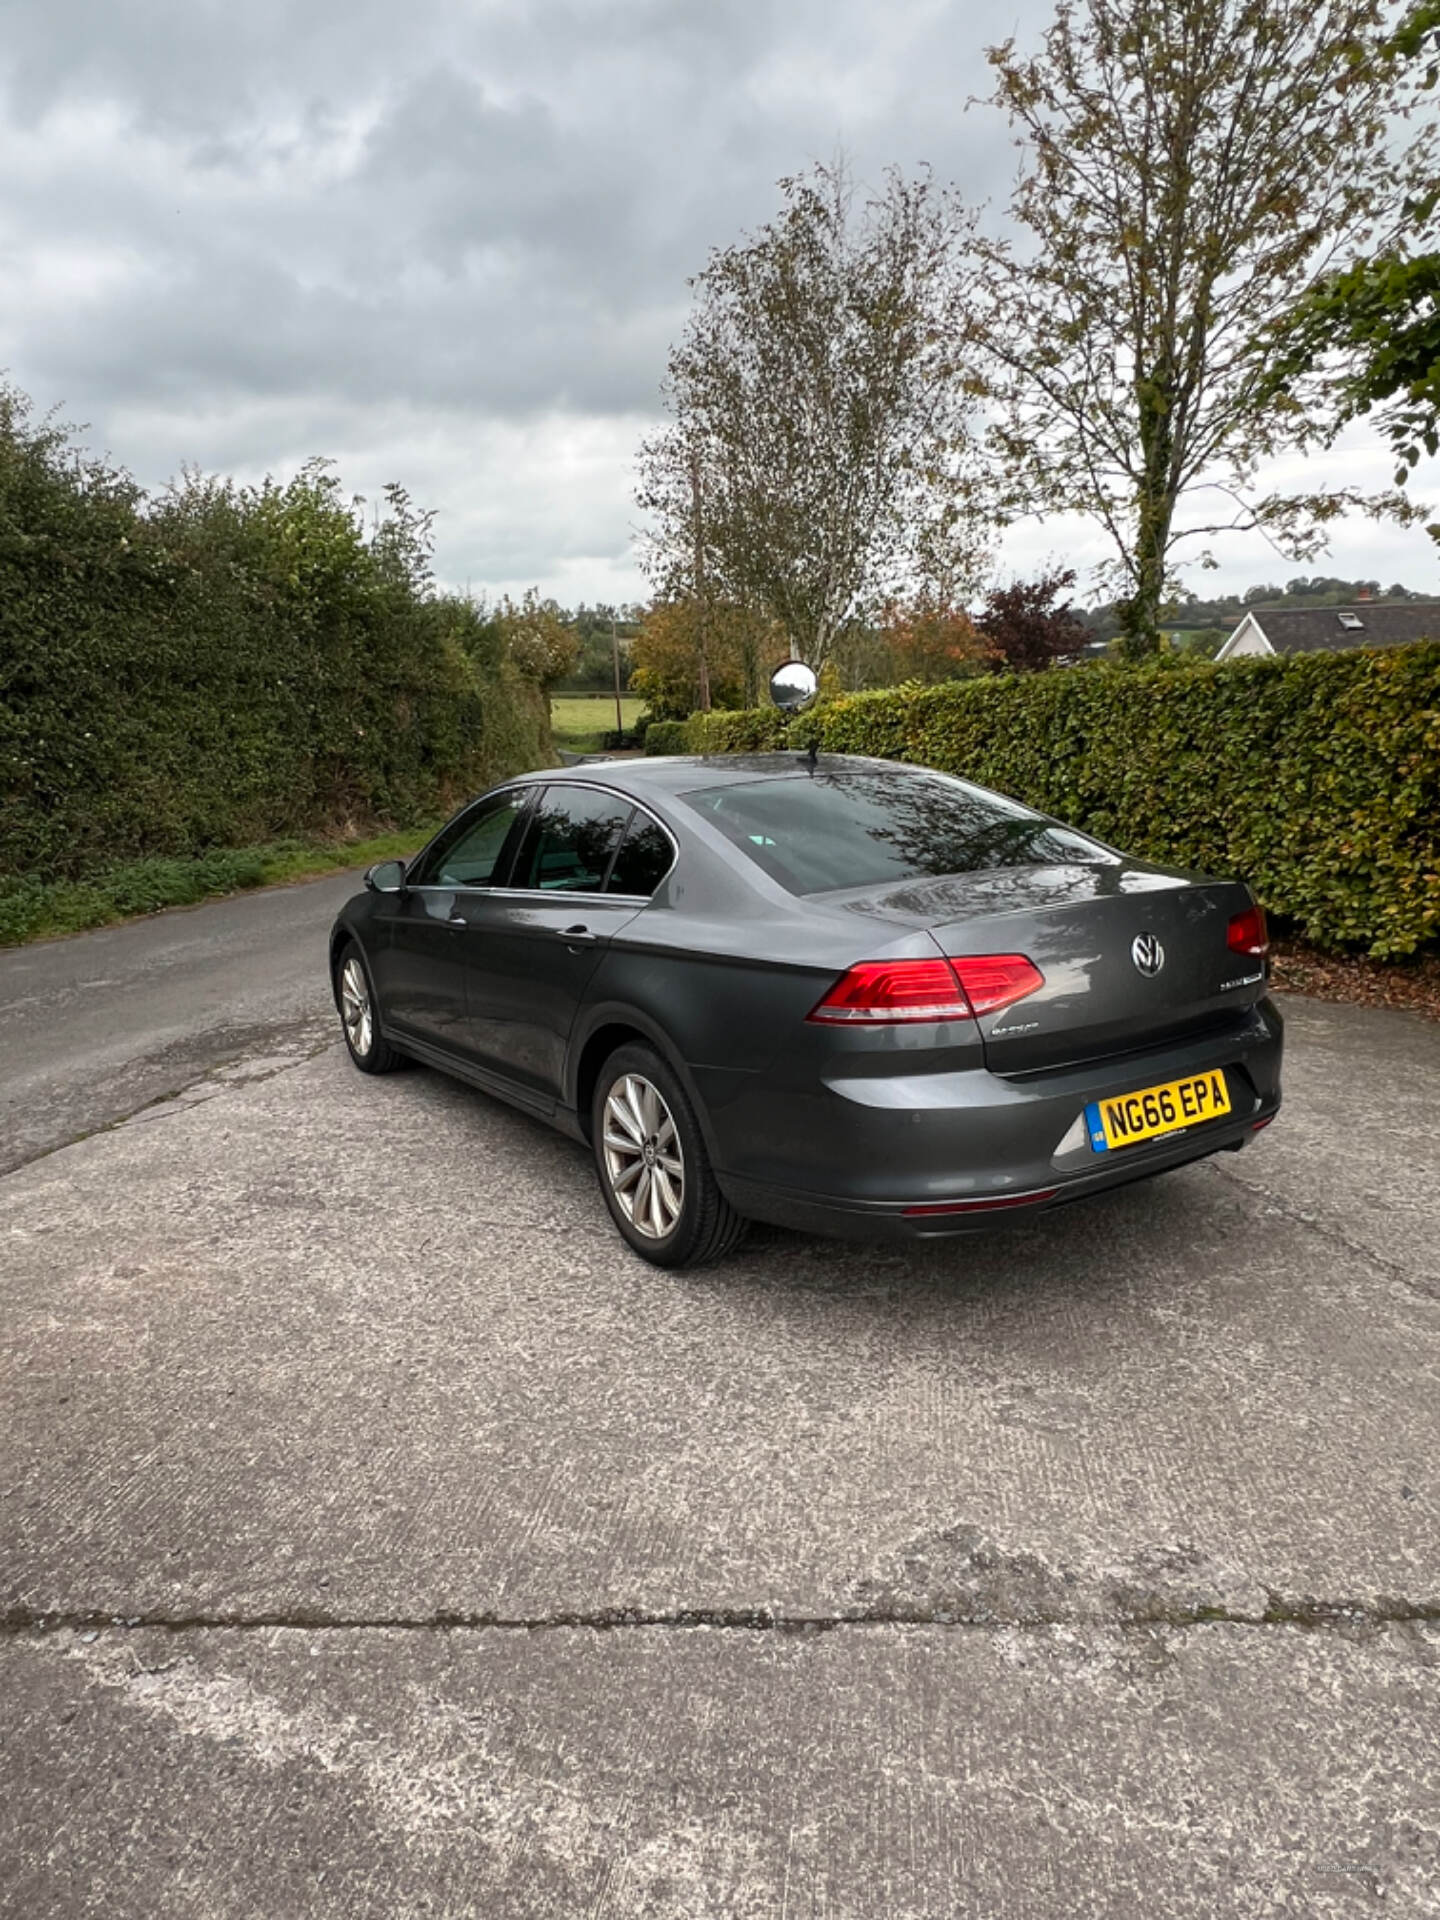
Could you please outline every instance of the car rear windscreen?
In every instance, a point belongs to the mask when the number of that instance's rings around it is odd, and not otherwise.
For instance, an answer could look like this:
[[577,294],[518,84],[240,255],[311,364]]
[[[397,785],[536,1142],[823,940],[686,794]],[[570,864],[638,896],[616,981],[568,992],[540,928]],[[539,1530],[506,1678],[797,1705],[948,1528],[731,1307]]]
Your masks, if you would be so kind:
[[808,777],[762,780],[690,792],[682,798],[781,885],[798,895],[1014,866],[1104,862],[1110,857],[1099,845],[993,793],[928,769],[912,772],[816,773]]

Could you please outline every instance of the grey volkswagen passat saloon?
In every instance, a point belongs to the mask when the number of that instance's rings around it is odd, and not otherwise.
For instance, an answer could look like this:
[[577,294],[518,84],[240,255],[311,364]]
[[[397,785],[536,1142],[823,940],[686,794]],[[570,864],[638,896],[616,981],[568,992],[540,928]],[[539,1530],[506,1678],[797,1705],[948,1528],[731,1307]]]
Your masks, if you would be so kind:
[[373,1074],[419,1059],[509,1100],[590,1146],[613,1221],[634,1250],[661,1266],[690,1266],[728,1251],[751,1219],[844,1236],[922,1238],[1015,1217],[1244,1145],[1279,1108],[1282,1019],[1267,993],[1265,920],[1246,886],[1135,860],[997,794],[926,768],[855,757],[788,753],[589,764],[516,778],[465,807],[411,862],[379,865],[339,915],[331,940],[332,979],[352,1060]]

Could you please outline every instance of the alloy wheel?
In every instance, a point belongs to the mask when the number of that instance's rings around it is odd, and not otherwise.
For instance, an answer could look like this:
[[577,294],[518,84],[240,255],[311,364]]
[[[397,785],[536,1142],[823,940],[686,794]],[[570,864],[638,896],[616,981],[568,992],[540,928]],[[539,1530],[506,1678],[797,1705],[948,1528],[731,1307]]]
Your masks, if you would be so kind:
[[341,977],[341,1005],[343,1024],[352,1049],[362,1059],[369,1054],[372,1042],[373,1022],[369,989],[363,966],[353,954],[344,964]]
[[673,1232],[684,1205],[684,1157],[673,1116],[658,1089],[641,1075],[627,1074],[616,1080],[606,1099],[603,1114],[603,1144],[605,1172],[616,1201],[637,1232],[648,1238],[661,1239]]

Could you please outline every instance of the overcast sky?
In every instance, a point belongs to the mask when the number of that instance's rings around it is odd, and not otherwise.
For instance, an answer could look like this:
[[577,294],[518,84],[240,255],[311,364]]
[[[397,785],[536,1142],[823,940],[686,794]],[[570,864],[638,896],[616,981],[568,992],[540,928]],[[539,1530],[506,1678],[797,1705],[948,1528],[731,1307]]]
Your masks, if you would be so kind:
[[[847,149],[863,179],[926,161],[973,198],[1003,202],[1017,159],[1002,123],[965,102],[988,87],[983,47],[1010,34],[1031,42],[1052,10],[1043,0],[367,0],[7,0],[0,40],[0,366],[45,409],[57,405],[152,488],[189,463],[250,478],[293,471],[309,454],[334,456],[347,489],[373,496],[391,478],[437,509],[437,565],[445,580],[492,594],[536,583],[566,602],[641,598],[632,549],[634,448],[654,419],[666,352],[687,311],[686,281],[708,254],[774,212],[776,178]],[[1202,591],[1321,570],[1440,588],[1436,551],[1425,536],[1355,524],[1312,569],[1289,566],[1253,540],[1222,549],[1221,571],[1192,577]],[[1089,529],[1053,522],[1012,536],[1003,564],[1022,569],[1053,555],[1083,568],[1103,551]],[[1328,471],[1347,480],[1386,485],[1390,463],[1369,432],[1357,429]]]

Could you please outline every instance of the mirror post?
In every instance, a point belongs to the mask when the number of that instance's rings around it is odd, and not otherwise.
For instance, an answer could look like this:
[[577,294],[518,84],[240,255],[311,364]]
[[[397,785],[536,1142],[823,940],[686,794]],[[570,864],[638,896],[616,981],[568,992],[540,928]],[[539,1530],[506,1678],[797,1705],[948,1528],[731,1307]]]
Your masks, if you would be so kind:
[[621,679],[617,619],[612,611],[611,623],[612,654],[617,735],[623,734],[624,729],[621,694]]

